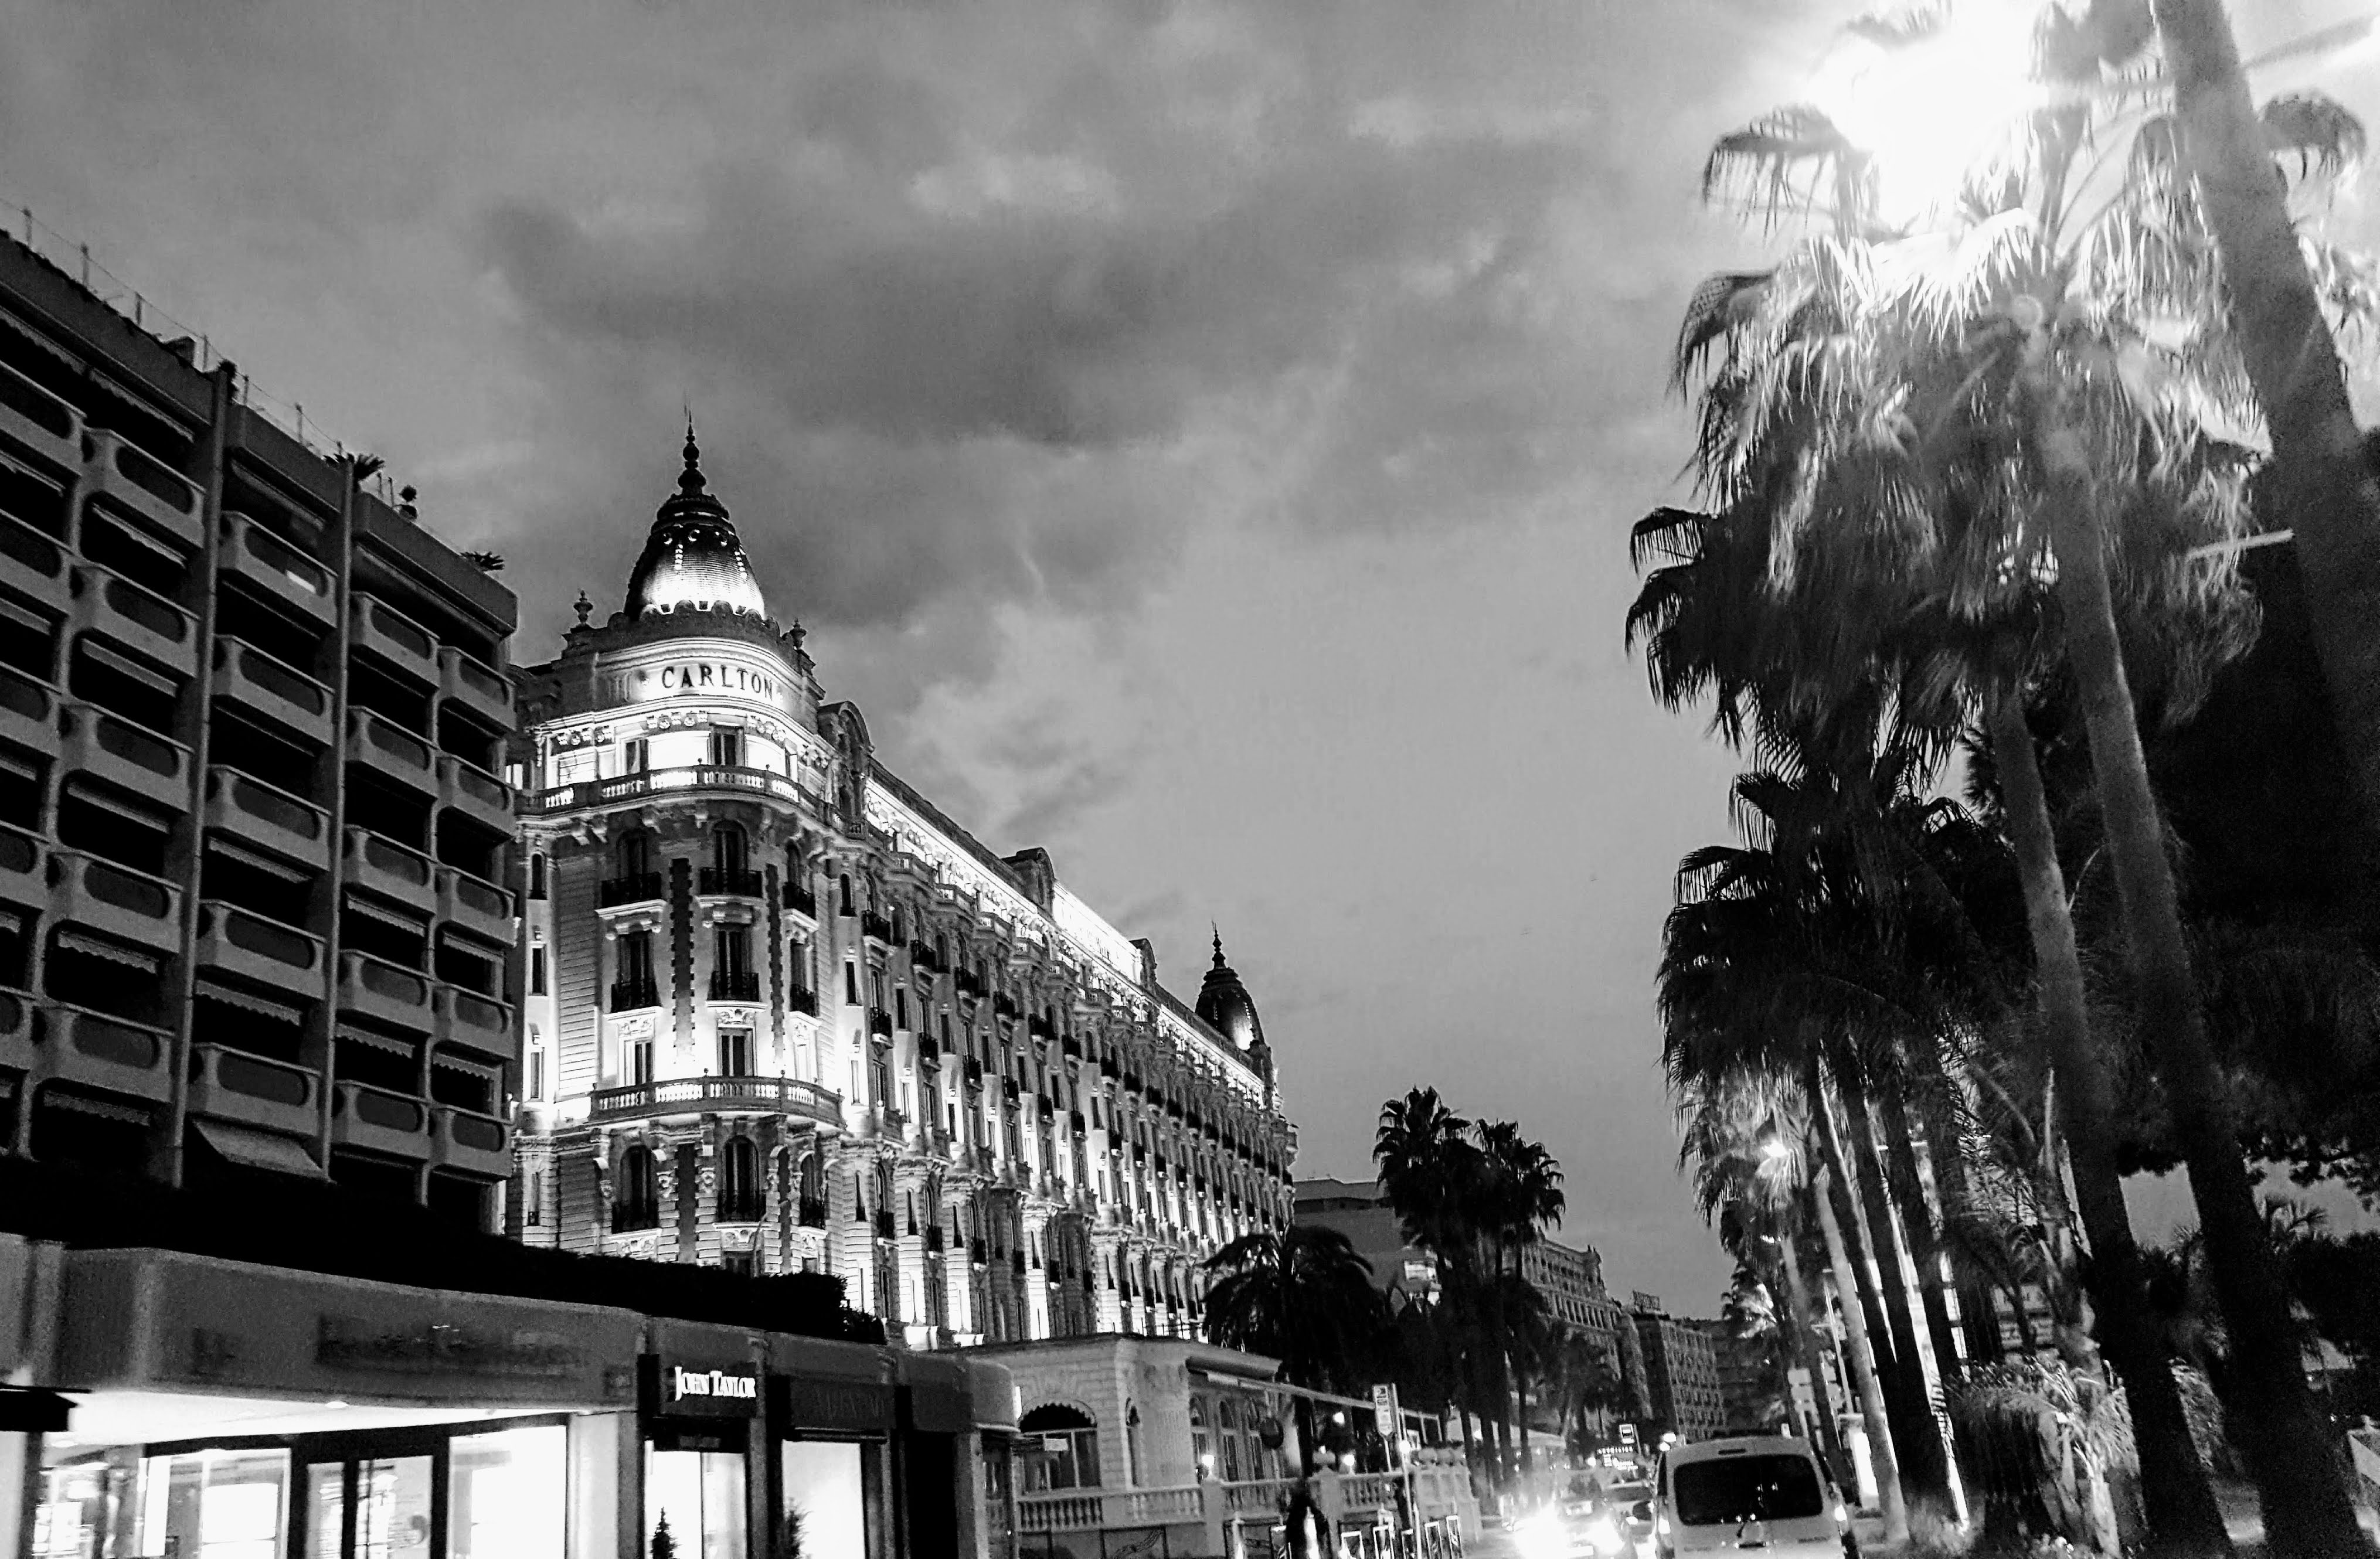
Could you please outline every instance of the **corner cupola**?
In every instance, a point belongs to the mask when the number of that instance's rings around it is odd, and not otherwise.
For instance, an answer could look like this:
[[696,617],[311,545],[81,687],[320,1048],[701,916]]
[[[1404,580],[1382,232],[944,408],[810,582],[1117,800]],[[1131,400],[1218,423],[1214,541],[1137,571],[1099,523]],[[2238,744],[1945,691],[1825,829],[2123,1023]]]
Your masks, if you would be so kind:
[[1195,1008],[1197,1016],[1229,1039],[1240,1052],[1253,1056],[1264,1052],[1263,1031],[1254,1000],[1234,971],[1226,962],[1218,930],[1214,935],[1212,965],[1206,974]]
[[635,565],[626,587],[625,611],[631,620],[685,610],[734,612],[766,620],[765,601],[725,506],[709,491],[691,420],[684,447],[685,463],[676,491],[660,506],[645,546]]

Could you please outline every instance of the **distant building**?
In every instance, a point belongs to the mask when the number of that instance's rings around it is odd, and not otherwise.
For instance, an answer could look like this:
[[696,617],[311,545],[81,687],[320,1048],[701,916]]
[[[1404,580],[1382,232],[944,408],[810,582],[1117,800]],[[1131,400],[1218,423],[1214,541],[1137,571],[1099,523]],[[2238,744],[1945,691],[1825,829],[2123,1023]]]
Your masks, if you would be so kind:
[[1711,1337],[1695,1323],[1666,1315],[1658,1297],[1640,1292],[1633,1296],[1632,1319],[1644,1361],[1651,1416],[1686,1441],[1710,1438],[1721,1432],[1726,1420],[1718,1361]]
[[1294,1222],[1333,1229],[1346,1236],[1355,1251],[1370,1263],[1375,1283],[1393,1299],[1402,1297],[1433,1300],[1438,1291],[1436,1258],[1430,1251],[1405,1243],[1398,1217],[1377,1180],[1355,1181],[1324,1178],[1294,1182]]
[[1730,1433],[1766,1432],[1791,1416],[1777,1333],[1750,1336],[1736,1335],[1723,1319],[1687,1321],[1709,1339],[1716,1362],[1721,1399],[1724,1432]]

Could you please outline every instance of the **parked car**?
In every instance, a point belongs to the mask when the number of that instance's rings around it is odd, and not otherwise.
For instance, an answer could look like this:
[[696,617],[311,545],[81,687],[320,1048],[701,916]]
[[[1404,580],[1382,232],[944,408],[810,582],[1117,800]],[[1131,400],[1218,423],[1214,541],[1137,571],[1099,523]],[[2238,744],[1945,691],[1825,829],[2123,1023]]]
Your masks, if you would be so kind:
[[1858,1553],[1847,1506],[1808,1441],[1784,1436],[1750,1436],[1720,1439],[1675,1446],[1665,1455],[1657,1471],[1650,1508],[1653,1549],[1658,1559],[1718,1551],[1756,1550],[1763,1559],[1835,1559]]

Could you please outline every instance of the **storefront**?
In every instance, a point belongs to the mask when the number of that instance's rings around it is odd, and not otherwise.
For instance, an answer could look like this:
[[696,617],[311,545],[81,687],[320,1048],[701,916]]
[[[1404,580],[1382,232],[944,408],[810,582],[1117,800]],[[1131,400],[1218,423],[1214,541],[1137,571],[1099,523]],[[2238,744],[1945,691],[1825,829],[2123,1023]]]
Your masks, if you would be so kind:
[[655,1319],[650,1324],[651,1348],[638,1361],[639,1420],[642,1458],[641,1554],[674,1554],[676,1559],[742,1559],[759,1552],[750,1535],[770,1529],[765,1506],[756,1507],[756,1493],[767,1488],[766,1467],[753,1465],[765,1445],[756,1430],[763,1413],[767,1345],[763,1335],[697,1323]]
[[[973,1380],[962,1360],[568,1304],[405,1287],[152,1250],[62,1252],[46,1246],[48,1336],[40,1348],[4,1362],[26,1383],[62,1392],[71,1406],[67,1428],[23,1437],[42,1467],[30,1484],[31,1553],[44,1559],[1005,1559],[981,1546]],[[21,1321],[7,1300],[30,1269],[0,1272],[0,1323]],[[992,1418],[1014,1418],[1003,1376]]]
[[630,1407],[641,1318],[625,1311],[411,1289],[156,1251],[67,1251],[50,1384],[74,1400],[68,1429],[45,1437],[31,1551],[43,1559],[103,1559],[171,1553],[188,1559],[571,1559],[591,1552],[570,1507],[574,1468],[609,1474],[603,1429]]
[[770,1411],[780,1530],[796,1537],[800,1559],[892,1559],[910,1552],[901,1545],[892,1492],[895,1475],[893,1442],[896,1426],[895,1367],[891,1352],[858,1351],[813,1339],[772,1336]]

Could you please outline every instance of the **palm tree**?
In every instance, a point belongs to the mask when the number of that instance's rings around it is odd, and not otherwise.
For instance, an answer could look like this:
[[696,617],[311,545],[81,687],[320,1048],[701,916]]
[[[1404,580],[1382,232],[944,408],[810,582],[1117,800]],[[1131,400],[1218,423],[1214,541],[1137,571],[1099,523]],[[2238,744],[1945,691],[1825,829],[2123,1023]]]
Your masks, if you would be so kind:
[[2180,152],[2226,275],[2224,296],[2245,368],[2272,436],[2275,473],[2285,485],[2334,718],[2361,795],[2365,868],[2373,866],[2373,825],[2380,816],[2380,489],[2362,442],[2320,293],[2275,167],[2276,154],[2335,161],[2362,147],[2361,128],[2338,122],[2321,100],[2285,97],[2256,110],[2222,0],[2154,0],[2153,11],[2171,86]]
[[1259,1231],[1232,1241],[1205,1263],[1215,1276],[1206,1294],[1206,1326],[1208,1341],[1278,1359],[1283,1379],[1310,1389],[1343,1393],[1362,1389],[1372,1348],[1387,1319],[1385,1302],[1374,1286],[1370,1263],[1355,1251],[1345,1234],[1318,1226],[1293,1223],[1281,1232]]
[[[1774,277],[1739,278],[1707,295],[1690,320],[1686,361],[1726,343],[1705,391],[1704,467],[1730,488],[1768,481],[1796,526],[1825,526],[1840,511],[1828,485],[1843,467],[1864,478],[1877,463],[1908,466],[1914,502],[1879,518],[1930,545],[1944,516],[1959,506],[1985,518],[1971,598],[1989,599],[1992,582],[2054,577],[2067,652],[2079,689],[2146,1030],[2186,1144],[2192,1185],[2234,1327],[2254,1337],[2241,1368],[2264,1413],[2255,1465],[2276,1539],[2316,1552],[2360,1541],[2285,1327],[2286,1297],[2260,1223],[2184,944],[2119,638],[2105,550],[2110,520],[2157,481],[2180,478],[2186,510],[2220,514],[2228,477],[2204,456],[2204,407],[2236,400],[2239,357],[2219,330],[2216,276],[2197,252],[2195,209],[2154,140],[2143,140],[2111,199],[2088,222],[2074,215],[2094,170],[2081,156],[2110,125],[2079,83],[2111,61],[2102,53],[2027,121],[2022,157],[1972,181],[1947,233],[1947,265],[1876,223],[1868,157],[1812,110],[1794,110],[1720,143],[1708,185],[1749,181],[1772,215],[1798,169],[1818,173],[1834,201],[1831,231],[1803,245],[1802,294],[1775,308]],[[1815,303],[1838,308],[1815,336],[1793,332]],[[2195,323],[2184,338],[2153,339],[2174,319]],[[1903,18],[1894,36],[1922,37],[1930,22]]]

